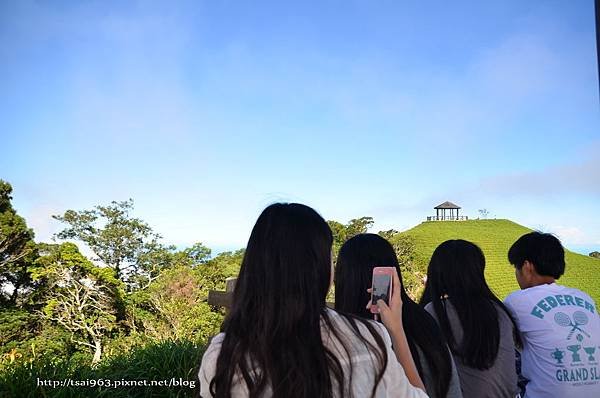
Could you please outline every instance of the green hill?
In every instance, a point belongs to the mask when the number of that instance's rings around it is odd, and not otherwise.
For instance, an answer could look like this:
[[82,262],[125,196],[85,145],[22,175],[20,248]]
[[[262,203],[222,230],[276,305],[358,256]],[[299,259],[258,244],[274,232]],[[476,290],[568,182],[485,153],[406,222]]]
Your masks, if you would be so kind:
[[[469,220],[467,221],[440,221],[424,222],[409,230],[401,233],[411,236],[414,240],[416,245],[416,256],[415,260],[419,269],[426,269],[429,260],[434,250],[440,243],[450,239],[464,239],[476,243],[484,252],[486,259],[486,278],[490,286],[500,299],[504,299],[508,293],[519,288],[514,275],[514,269],[507,260],[507,253],[509,248],[517,238],[532,230],[508,220]],[[559,283],[580,289],[588,293],[596,302],[600,304],[600,260],[566,250],[566,272],[560,279]]]

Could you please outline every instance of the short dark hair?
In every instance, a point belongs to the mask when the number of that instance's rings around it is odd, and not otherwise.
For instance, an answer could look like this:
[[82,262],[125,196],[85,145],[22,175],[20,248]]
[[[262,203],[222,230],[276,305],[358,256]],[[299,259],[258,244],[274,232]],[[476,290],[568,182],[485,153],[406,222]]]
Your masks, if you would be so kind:
[[526,260],[532,263],[537,273],[544,276],[551,276],[558,280],[564,273],[565,269],[564,249],[559,239],[552,234],[535,231],[521,236],[511,247],[508,252],[508,261],[518,269],[521,269]]

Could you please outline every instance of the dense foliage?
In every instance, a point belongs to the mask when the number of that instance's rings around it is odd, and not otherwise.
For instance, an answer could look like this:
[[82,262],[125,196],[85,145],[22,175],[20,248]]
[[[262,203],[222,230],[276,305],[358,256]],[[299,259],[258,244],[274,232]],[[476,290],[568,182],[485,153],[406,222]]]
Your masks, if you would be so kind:
[[35,254],[34,232],[27,227],[25,220],[16,213],[11,204],[12,196],[12,186],[6,182],[0,179],[0,306],[5,307],[14,307],[24,300],[23,295],[31,286],[32,282],[27,268]]
[[[224,290],[226,278],[237,275],[244,253],[244,249],[212,256],[211,250],[200,243],[181,249],[163,243],[161,236],[142,220],[133,216],[134,204],[132,200],[95,206],[92,210],[69,210],[53,217],[63,223],[64,229],[54,236],[58,243],[35,243],[33,232],[11,206],[12,186],[0,179],[0,396],[53,396],[62,397],[85,396],[194,396],[190,381],[197,387],[196,373],[205,343],[218,332],[224,316],[224,309],[211,306],[207,301],[209,290]],[[166,380],[173,378],[189,383],[171,388],[122,386],[117,389],[100,384],[68,387],[39,385],[38,380]],[[328,222],[334,232],[334,257],[345,240],[366,231],[374,224],[372,217],[361,217],[344,224],[334,221]],[[406,271],[412,266],[414,243],[394,231],[380,232],[392,242]],[[408,290],[421,284],[418,278],[407,277]],[[80,247],[94,254],[88,258],[81,252]]]
[[[197,396],[198,381],[197,374],[201,358],[204,351],[204,345],[184,340],[151,343],[145,346],[132,348],[129,352],[114,355],[104,360],[98,366],[93,366],[88,362],[76,356],[69,358],[56,358],[42,357],[35,361],[23,362],[5,368],[0,374],[0,397],[32,398],[37,397],[58,397],[62,398],[81,397],[192,397]],[[73,386],[43,385],[43,381],[61,382],[65,380],[72,380],[80,385]],[[166,386],[155,385],[137,386],[127,382],[134,380],[161,383]]]
[[[50,380],[104,378],[116,380],[159,379],[180,378],[187,381],[197,378],[192,371],[199,363],[203,347],[211,336],[217,333],[223,318],[223,309],[212,307],[206,302],[209,290],[222,290],[227,277],[237,275],[244,250],[222,253],[211,258],[211,250],[200,243],[181,249],[162,243],[162,238],[143,220],[133,217],[133,201],[116,202],[82,211],[69,210],[54,218],[64,223],[65,228],[55,236],[60,243],[35,243],[33,232],[11,205],[12,186],[0,179],[0,396],[151,396],[152,388],[109,390],[101,388],[56,388],[36,385],[37,378]],[[189,385],[182,389],[174,388],[171,395],[194,395]],[[88,248],[93,254],[90,259],[83,255],[78,246]]]

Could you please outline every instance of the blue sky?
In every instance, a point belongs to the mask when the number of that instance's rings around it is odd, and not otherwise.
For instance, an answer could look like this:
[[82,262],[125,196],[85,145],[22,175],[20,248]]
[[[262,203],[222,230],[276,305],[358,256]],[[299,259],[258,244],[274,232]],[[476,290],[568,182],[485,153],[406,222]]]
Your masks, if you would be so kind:
[[260,209],[275,201],[299,201],[315,207],[325,218],[343,221],[370,214],[376,221],[375,229],[406,229],[423,221],[436,205],[448,199],[462,206],[465,214],[476,218],[478,209],[488,208],[492,217],[508,218],[527,226],[558,234],[568,247],[584,252],[600,249],[600,134],[600,115],[592,1],[541,1],[465,2],[369,1],[269,2],[214,1],[114,2],[105,1],[59,2],[24,1],[0,2],[0,129],[2,149],[0,176],[14,186],[14,205],[34,229],[38,240],[48,240],[60,227],[50,215],[133,197],[137,215],[151,224],[170,243],[185,245],[200,241],[217,250],[243,247]]

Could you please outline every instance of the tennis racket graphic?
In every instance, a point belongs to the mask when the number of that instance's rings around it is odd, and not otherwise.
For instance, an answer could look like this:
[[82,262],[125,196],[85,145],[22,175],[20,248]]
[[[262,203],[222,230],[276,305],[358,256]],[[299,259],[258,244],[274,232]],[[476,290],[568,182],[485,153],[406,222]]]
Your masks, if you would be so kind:
[[575,331],[579,331],[585,335],[589,338],[592,337],[586,332],[579,327],[588,324],[588,318],[586,314],[580,311],[575,311],[573,314],[573,322],[567,314],[561,312],[557,312],[554,317],[555,322],[559,325],[565,327],[572,327],[567,337],[567,340],[571,339],[572,336]]

